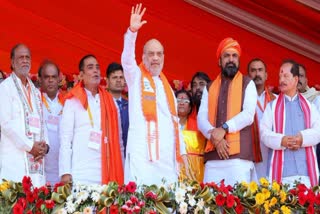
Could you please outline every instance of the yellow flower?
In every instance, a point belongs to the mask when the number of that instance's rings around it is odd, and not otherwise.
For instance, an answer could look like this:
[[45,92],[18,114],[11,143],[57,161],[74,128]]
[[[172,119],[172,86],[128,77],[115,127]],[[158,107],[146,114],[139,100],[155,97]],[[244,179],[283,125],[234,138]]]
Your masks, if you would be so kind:
[[283,214],[291,214],[291,211],[287,206],[283,205],[284,206],[280,206],[282,207],[280,208]]
[[277,198],[273,197],[272,198],[270,202],[270,207],[274,206],[277,202],[278,201]]
[[271,193],[270,192],[268,189],[264,188],[263,187],[261,191],[264,195],[266,200],[267,199],[269,198]]
[[264,194],[260,193],[258,193],[255,197],[256,204],[258,205],[262,205],[264,203],[265,199],[265,198]]
[[256,182],[252,181],[253,182],[250,182],[249,186],[249,190],[253,193],[254,193],[258,190],[258,186]]
[[273,182],[272,185],[272,190],[276,192],[279,192],[280,188],[280,186],[277,182]]
[[266,178],[262,177],[261,177],[259,181],[261,185],[262,186],[266,187],[269,186],[269,182]]
[[241,184],[243,186],[246,188],[248,188],[248,183],[244,181],[242,181]]
[[264,205],[264,210],[266,214],[269,214],[270,212],[269,205],[269,201],[265,201],[263,207]]
[[279,214],[279,212],[280,211],[276,210],[272,213],[275,214]]
[[280,202],[283,203],[286,201],[286,192],[282,190],[280,192]]
[[9,187],[9,182],[5,181],[1,183],[0,186],[0,191],[4,191],[8,189]]

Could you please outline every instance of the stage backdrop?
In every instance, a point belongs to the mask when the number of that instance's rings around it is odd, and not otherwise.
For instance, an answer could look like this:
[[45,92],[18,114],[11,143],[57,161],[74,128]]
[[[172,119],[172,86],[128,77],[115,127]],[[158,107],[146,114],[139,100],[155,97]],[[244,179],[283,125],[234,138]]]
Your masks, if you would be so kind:
[[[10,49],[17,43],[25,43],[30,47],[32,54],[32,73],[36,72],[41,61],[47,58],[53,60],[59,65],[62,72],[70,76],[78,73],[78,63],[81,57],[89,53],[96,55],[101,65],[103,75],[108,64],[114,61],[119,62],[123,46],[123,36],[128,27],[131,8],[138,1],[126,0],[83,0],[79,1],[45,0],[39,1],[1,0],[0,9],[0,70],[10,71]],[[310,85],[320,84],[320,63],[314,61],[243,29],[210,14],[181,0],[164,0],[160,1],[148,0],[141,0],[147,9],[144,19],[149,22],[139,31],[136,49],[136,60],[140,63],[143,45],[149,38],[157,38],[162,42],[165,48],[165,72],[169,79],[178,79],[188,81],[196,71],[205,71],[212,79],[220,72],[216,55],[216,50],[220,41],[226,37],[232,37],[240,42],[243,52],[241,57],[240,70],[245,74],[248,61],[252,58],[257,57],[262,58],[267,63],[269,75],[268,81],[270,85],[278,86],[278,73],[280,64],[283,59],[291,58],[305,65],[308,71]]]

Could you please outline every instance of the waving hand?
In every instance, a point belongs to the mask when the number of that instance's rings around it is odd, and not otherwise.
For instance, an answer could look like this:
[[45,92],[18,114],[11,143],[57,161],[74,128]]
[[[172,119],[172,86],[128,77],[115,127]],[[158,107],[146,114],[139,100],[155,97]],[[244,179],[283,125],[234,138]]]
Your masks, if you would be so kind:
[[134,7],[132,7],[130,21],[130,30],[133,32],[135,32],[139,30],[142,26],[143,25],[147,23],[147,21],[145,20],[141,20],[146,10],[146,8],[143,8],[142,12],[141,10],[142,6],[141,2],[140,4],[138,4]]

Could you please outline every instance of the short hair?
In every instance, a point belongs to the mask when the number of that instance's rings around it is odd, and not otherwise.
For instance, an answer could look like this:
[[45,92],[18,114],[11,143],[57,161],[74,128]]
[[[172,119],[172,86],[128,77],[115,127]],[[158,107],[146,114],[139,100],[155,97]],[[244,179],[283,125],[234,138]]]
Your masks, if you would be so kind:
[[303,68],[305,72],[305,77],[307,75],[307,71],[305,66],[304,65],[299,63],[298,66]]
[[287,59],[283,60],[283,61],[281,65],[283,65],[287,63],[292,65],[291,69],[290,70],[290,71],[292,74],[294,78],[295,76],[299,77],[299,64],[295,61],[292,59]]
[[84,67],[84,62],[87,58],[91,58],[91,57],[96,59],[95,55],[91,54],[88,54],[83,57],[81,59],[79,63],[79,71],[83,71]]
[[106,70],[106,74],[107,78],[109,78],[111,74],[118,70],[124,71],[123,70],[123,68],[121,64],[114,62],[113,62],[109,64]]
[[191,83],[192,84],[195,78],[197,78],[205,80],[207,83],[208,85],[211,81],[211,80],[207,74],[201,71],[199,71],[195,73],[192,78]]
[[[11,49],[10,54],[10,59],[13,60],[15,56],[15,52],[17,48],[21,46],[25,46],[29,51],[29,52],[31,56],[31,51],[30,50],[26,45],[22,43],[19,43],[17,44]],[[12,65],[10,65],[10,68],[13,72],[13,68]]]
[[190,106],[190,112],[187,114],[190,115],[194,107],[194,104],[191,93],[188,91],[184,89],[180,89],[182,90],[179,90],[175,92],[175,96],[178,97],[179,94],[185,93],[187,95],[190,102],[189,104]]
[[262,62],[264,66],[266,71],[267,71],[267,67],[266,64],[262,59],[258,58],[254,58],[251,60],[250,61],[247,66],[247,72],[249,72],[249,69],[252,62],[254,62],[258,61]]
[[50,60],[47,59],[45,60],[41,63],[39,68],[38,71],[38,77],[42,77],[42,72],[48,65],[52,65],[55,66],[58,72],[58,76],[60,74],[60,70],[57,64]]

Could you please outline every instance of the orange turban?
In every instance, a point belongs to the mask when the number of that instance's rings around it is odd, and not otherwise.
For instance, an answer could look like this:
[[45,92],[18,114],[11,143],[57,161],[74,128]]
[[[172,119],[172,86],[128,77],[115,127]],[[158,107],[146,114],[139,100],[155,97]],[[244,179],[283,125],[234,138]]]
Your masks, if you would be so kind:
[[218,47],[217,52],[216,54],[218,59],[219,59],[222,53],[228,50],[235,51],[240,57],[241,53],[241,48],[238,42],[235,40],[229,37],[224,39],[220,42],[220,43]]

